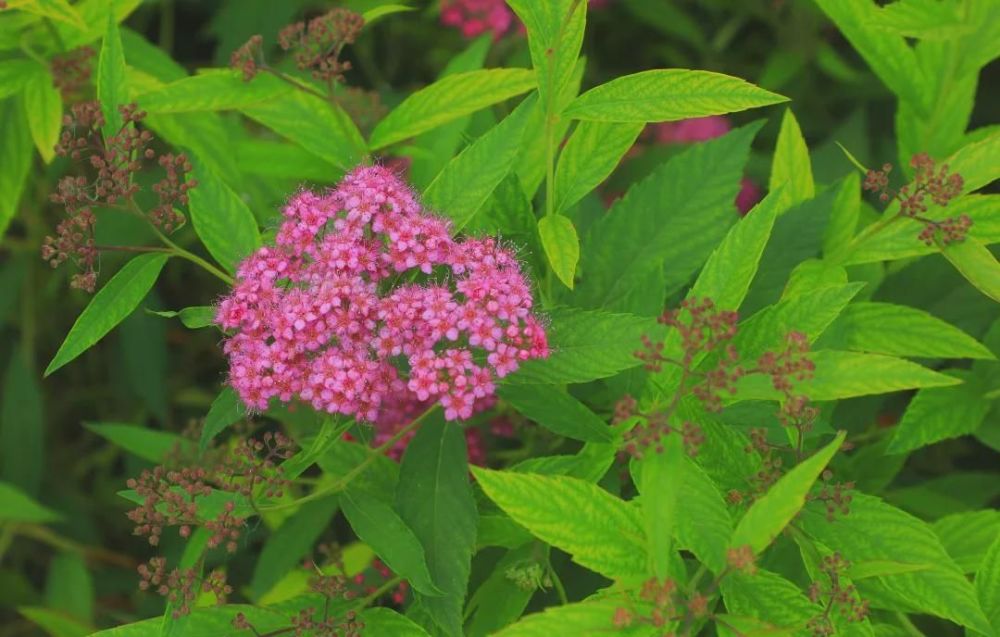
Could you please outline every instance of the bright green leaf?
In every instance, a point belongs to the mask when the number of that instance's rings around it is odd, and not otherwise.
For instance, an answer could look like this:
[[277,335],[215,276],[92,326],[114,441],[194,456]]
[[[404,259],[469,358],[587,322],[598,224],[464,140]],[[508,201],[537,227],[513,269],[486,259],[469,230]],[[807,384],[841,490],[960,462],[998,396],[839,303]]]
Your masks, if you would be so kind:
[[246,204],[216,173],[197,157],[191,157],[193,168],[192,174],[199,184],[189,192],[189,209],[194,229],[212,256],[229,272],[233,272],[240,261],[255,251],[262,244],[255,217]]
[[941,250],[945,257],[970,283],[984,294],[994,300],[1000,303],[1000,264],[990,251],[973,237],[966,237],[963,241],[946,246]]
[[0,482],[0,522],[13,522],[44,523],[56,521],[61,519],[61,515],[54,511],[38,503],[15,486],[5,482]]
[[139,457],[154,463],[162,463],[169,454],[178,450],[190,450],[194,447],[190,442],[177,434],[128,424],[110,423],[83,423],[87,429],[101,436],[117,446]]
[[197,329],[209,327],[215,324],[215,318],[216,308],[212,306],[192,306],[176,311],[156,311],[147,309],[147,313],[166,318],[179,318],[182,324],[189,329]]
[[135,309],[153,286],[168,258],[166,254],[152,253],[133,258],[97,293],[78,318],[43,374],[48,376],[94,345]]
[[670,572],[675,550],[672,542],[679,516],[691,514],[679,506],[685,458],[685,451],[680,435],[671,435],[664,438],[653,452],[644,454],[638,462],[640,473],[638,485],[648,546],[649,570],[662,582],[678,574]]
[[769,190],[773,190],[782,185],[786,186],[778,209],[782,212],[801,202],[812,198],[815,194],[809,151],[796,118],[790,109],[786,109],[782,120],[774,154],[769,182]]
[[786,473],[769,489],[765,495],[757,499],[739,521],[730,541],[730,547],[737,548],[749,545],[755,554],[759,554],[772,543],[789,522],[795,517],[805,504],[808,493],[827,465],[843,443],[846,433],[841,431],[833,441]]
[[822,614],[823,610],[820,606],[811,602],[797,585],[777,574],[763,569],[751,575],[736,572],[723,579],[721,585],[722,595],[728,611],[741,615],[746,615],[768,623],[779,628],[773,633],[766,630],[759,633],[747,633],[747,635],[769,636],[775,634],[804,635],[805,624],[813,617]]
[[682,513],[677,516],[676,536],[679,548],[691,551],[698,559],[718,575],[726,568],[725,552],[734,529],[733,521],[724,498],[716,485],[700,466],[690,459],[683,457],[680,469],[680,492],[683,496]]
[[521,414],[560,435],[584,441],[607,442],[614,438],[610,427],[584,404],[559,387],[542,385],[511,385],[507,384],[500,387],[499,396],[518,410]]
[[278,78],[269,74],[260,74],[250,81],[244,81],[237,71],[229,69],[214,69],[192,76],[176,80],[156,90],[139,95],[136,100],[141,108],[151,113],[172,113],[196,111],[212,111],[238,109],[251,106],[259,102],[273,99],[295,89]]
[[28,83],[24,90],[24,107],[28,117],[29,130],[41,157],[47,163],[51,162],[55,155],[55,148],[62,125],[62,97],[53,84],[53,78],[49,73],[45,72],[35,75]]
[[613,621],[616,611],[622,604],[622,596],[609,596],[605,598],[585,600],[564,605],[550,606],[543,611],[530,614],[494,634],[493,637],[552,637],[556,635],[570,635],[582,637],[597,637],[601,635],[612,634],[621,637],[651,637],[656,634],[653,627],[636,622],[631,627],[616,627]]
[[925,388],[918,391],[907,407],[905,413],[895,429],[893,437],[887,449],[887,453],[905,453],[939,441],[973,433],[977,430],[991,408],[991,403],[983,395],[983,386],[966,370],[950,370],[948,374],[964,382],[953,386]]
[[97,90],[97,97],[100,102],[105,121],[103,131],[105,139],[109,139],[122,128],[123,120],[118,108],[128,103],[128,88],[126,84],[126,66],[121,39],[117,23],[113,15],[109,13],[107,19],[107,25],[98,61],[96,82]]
[[788,98],[757,87],[739,78],[712,72],[680,69],[646,71],[617,78],[585,92],[568,106],[564,114],[568,117],[585,120],[612,122],[662,122],[729,113],[785,102]]
[[576,230],[571,220],[564,216],[558,215],[548,215],[538,221],[538,231],[544,251],[553,270],[563,284],[572,289],[574,285],[574,276],[579,258],[580,246]]
[[616,168],[626,152],[631,148],[644,126],[639,123],[581,122],[574,131],[560,154],[555,173],[555,209],[557,213],[566,210],[603,182]]
[[949,554],[965,573],[974,573],[979,570],[993,541],[1000,536],[1000,510],[979,510],[950,515],[933,522],[932,528]]
[[17,212],[21,196],[26,184],[31,162],[32,141],[28,129],[24,124],[25,115],[20,99],[10,98],[0,102],[0,127],[4,131],[0,138],[0,165],[4,166],[0,173],[0,238],[4,235],[9,224]]
[[370,138],[369,145],[373,151],[415,136],[454,119],[531,90],[535,85],[534,73],[525,69],[490,69],[473,71],[447,76],[409,96],[377,125]]
[[586,6],[572,0],[551,0],[547,2],[535,2],[531,0],[508,0],[508,4],[527,28],[529,49],[533,66],[537,75],[537,82],[542,110],[549,116],[557,114],[563,107],[564,88],[572,82],[573,71],[581,49],[586,19]]
[[230,387],[225,387],[213,401],[205,418],[198,449],[202,452],[206,449],[213,438],[246,415],[246,410],[235,391]]
[[1000,533],[994,539],[982,561],[980,567],[975,576],[975,589],[981,606],[994,630],[1000,630]]
[[360,620],[364,627],[364,634],[383,635],[395,637],[429,637],[428,633],[421,627],[410,619],[389,608],[383,607],[375,607],[367,609],[360,613]]

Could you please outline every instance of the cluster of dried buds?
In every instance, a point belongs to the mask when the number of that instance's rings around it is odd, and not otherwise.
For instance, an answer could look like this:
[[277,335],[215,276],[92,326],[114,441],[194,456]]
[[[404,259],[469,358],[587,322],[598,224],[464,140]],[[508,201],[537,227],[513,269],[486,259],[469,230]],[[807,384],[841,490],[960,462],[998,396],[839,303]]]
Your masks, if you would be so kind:
[[[122,105],[117,108],[122,120],[122,128],[107,137],[103,131],[106,123],[99,101],[75,103],[63,121],[64,129],[55,150],[57,155],[68,158],[77,163],[83,174],[71,175],[62,178],[50,200],[64,207],[66,216],[57,226],[55,235],[46,238],[42,247],[42,257],[55,267],[70,259],[82,271],[71,278],[71,287],[93,292],[96,286],[98,256],[103,247],[96,244],[94,232],[96,223],[95,208],[121,208],[144,217],[155,227],[169,233],[184,223],[184,216],[175,206],[188,204],[188,191],[196,185],[196,181],[185,177],[192,167],[185,156],[169,153],[158,155],[150,146],[153,138],[150,132],[137,126],[147,115],[134,104]],[[145,169],[145,162],[153,159],[167,174],[151,187],[159,202],[145,214],[140,210],[134,199],[141,189],[135,176]]]
[[51,60],[51,70],[54,86],[59,90],[64,101],[69,102],[82,93],[89,84],[92,73],[92,61],[96,51],[91,46],[83,46],[55,56]]
[[283,50],[292,52],[295,63],[300,70],[310,71],[315,79],[326,81],[342,81],[344,73],[352,68],[350,62],[341,60],[340,56],[345,46],[355,42],[364,25],[364,19],[361,15],[342,8],[336,8],[307,22],[299,22],[288,25],[280,31],[278,36],[279,44]]
[[[188,539],[196,528],[202,528],[207,534],[206,546],[210,549],[222,547],[229,553],[237,552],[239,539],[246,525],[245,514],[237,508],[236,499],[242,496],[252,505],[253,498],[257,493],[277,498],[287,482],[277,461],[289,458],[293,454],[291,441],[284,435],[267,432],[261,441],[243,441],[231,451],[223,450],[217,459],[209,460],[182,459],[183,453],[172,453],[167,466],[158,466],[142,472],[138,478],[130,479],[127,484],[142,499],[141,504],[128,512],[127,517],[135,524],[133,534],[147,538],[151,546],[159,546],[165,528],[176,527],[179,537]],[[199,580],[196,569],[167,569],[166,561],[159,556],[139,567],[142,589],[156,591],[173,602],[177,613],[184,614],[198,589],[214,591],[218,599],[223,600],[230,590],[221,571],[210,574],[206,579]],[[218,492],[233,494],[214,515],[208,515],[198,503]]]
[[822,604],[824,611],[808,620],[807,628],[814,637],[828,637],[837,633],[832,615],[835,609],[845,621],[852,623],[861,622],[869,615],[869,602],[859,597],[856,587],[845,580],[844,575],[851,565],[838,552],[822,558],[819,569],[827,581],[813,581],[808,590],[809,597],[813,603]]
[[948,164],[937,165],[927,153],[918,153],[911,158],[910,165],[914,170],[914,180],[895,191],[889,186],[889,175],[893,167],[887,163],[879,170],[869,170],[866,174],[863,186],[865,190],[876,192],[882,202],[897,200],[900,206],[899,214],[924,223],[924,229],[917,237],[928,245],[933,245],[937,239],[944,245],[963,241],[972,225],[972,219],[965,214],[940,220],[930,219],[924,216],[928,209],[927,198],[936,206],[944,207],[961,194],[965,182],[959,173],[950,173]]

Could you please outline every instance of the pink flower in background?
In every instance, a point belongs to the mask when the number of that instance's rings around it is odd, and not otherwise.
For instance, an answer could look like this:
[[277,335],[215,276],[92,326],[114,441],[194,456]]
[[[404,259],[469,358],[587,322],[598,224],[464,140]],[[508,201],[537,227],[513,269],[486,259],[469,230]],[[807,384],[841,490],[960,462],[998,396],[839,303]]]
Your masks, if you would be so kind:
[[[375,166],[355,168],[328,195],[302,191],[288,203],[273,246],[263,246],[239,265],[233,291],[218,305],[216,322],[230,334],[223,347],[230,361],[229,382],[250,409],[265,410],[272,399],[309,402],[316,410],[347,415],[367,422],[396,421],[395,412],[409,402],[442,405],[447,420],[466,419],[494,398],[495,380],[516,370],[522,361],[548,356],[545,330],[533,312],[531,288],[512,252],[492,238],[453,239],[449,222],[425,212],[412,190],[389,169]],[[422,273],[424,282],[413,282]]]
[[[474,38],[486,32],[492,32],[494,40],[498,40],[510,30],[516,22],[520,33],[524,33],[524,29],[504,0],[443,0],[440,19],[444,25],[458,28],[466,38]],[[589,0],[589,8],[594,9],[605,8],[612,0]]]
[[[671,122],[653,124],[650,128],[655,142],[659,144],[686,144],[707,141],[724,135],[732,129],[728,120],[723,116],[708,116]],[[744,215],[761,199],[761,193],[758,187],[748,178],[744,177],[741,182],[741,189],[736,198],[736,205],[740,213]]]

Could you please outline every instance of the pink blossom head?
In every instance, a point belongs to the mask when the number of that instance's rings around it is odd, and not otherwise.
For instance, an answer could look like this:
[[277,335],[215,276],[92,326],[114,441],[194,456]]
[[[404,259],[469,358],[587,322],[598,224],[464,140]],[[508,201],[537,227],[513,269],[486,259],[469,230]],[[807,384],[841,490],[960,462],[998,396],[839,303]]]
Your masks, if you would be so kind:
[[488,31],[492,32],[494,40],[499,39],[509,30],[515,19],[513,13],[503,0],[443,0],[441,12],[441,22],[448,26],[458,28],[466,38],[474,38]]
[[304,401],[319,410],[373,422],[396,400],[442,405],[447,420],[466,419],[494,396],[496,380],[516,370],[523,361],[548,355],[545,331],[534,314],[531,288],[512,252],[491,238],[454,239],[449,222],[426,212],[411,189],[391,171],[378,165],[354,169],[328,194],[301,191],[288,202],[273,245],[262,247],[239,265],[233,291],[218,304],[216,322],[229,334],[223,348],[229,359],[229,382],[249,408],[265,410],[271,401]]
[[662,144],[679,144],[705,141],[719,137],[729,132],[731,127],[727,119],[723,116],[709,116],[707,117],[694,118],[672,122],[665,122],[654,125],[654,133],[656,142]]

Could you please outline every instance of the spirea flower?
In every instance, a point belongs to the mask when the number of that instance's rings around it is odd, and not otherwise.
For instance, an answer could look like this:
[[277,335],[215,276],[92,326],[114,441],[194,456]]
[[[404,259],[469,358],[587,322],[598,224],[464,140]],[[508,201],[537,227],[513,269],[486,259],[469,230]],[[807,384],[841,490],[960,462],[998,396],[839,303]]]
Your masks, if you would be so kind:
[[324,412],[345,414],[372,423],[401,402],[440,403],[448,420],[466,419],[495,394],[495,380],[512,372],[525,360],[548,356],[545,330],[532,311],[532,291],[513,252],[493,238],[453,238],[449,222],[426,212],[411,189],[391,171],[379,165],[354,169],[327,195],[302,190],[286,205],[274,245],[262,247],[239,265],[233,291],[218,304],[216,322],[230,334],[223,347],[229,359],[229,382],[250,409],[265,410],[273,398],[285,402],[301,400]]

